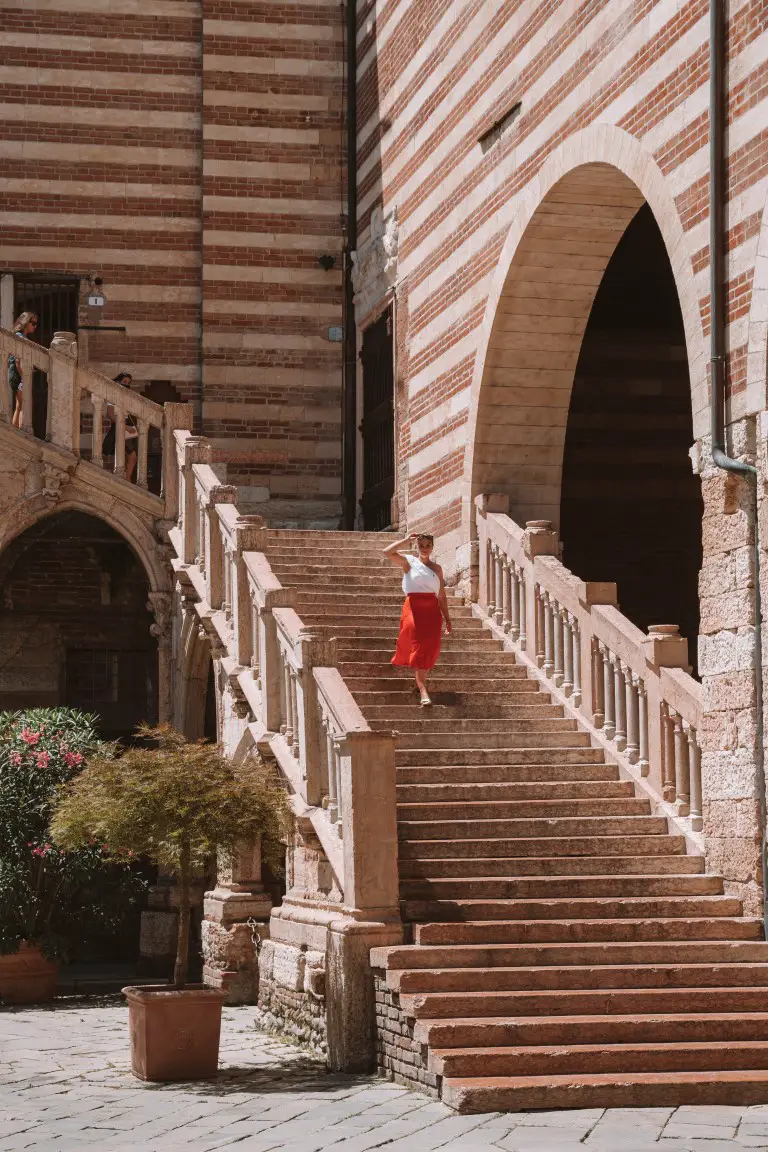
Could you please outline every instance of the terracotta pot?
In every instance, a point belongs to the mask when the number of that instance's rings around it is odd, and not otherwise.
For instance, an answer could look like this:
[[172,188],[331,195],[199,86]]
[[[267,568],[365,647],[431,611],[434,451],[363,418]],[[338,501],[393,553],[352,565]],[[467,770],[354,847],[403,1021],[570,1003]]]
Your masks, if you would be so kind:
[[226,993],[199,985],[190,985],[183,989],[134,986],[122,989],[129,1003],[132,1072],[140,1079],[152,1081],[196,1080],[215,1076],[217,1072],[222,1008]]
[[39,1003],[51,1000],[54,996],[58,979],[59,965],[45,958],[37,945],[22,942],[17,952],[6,955],[0,955],[0,1000],[4,1004]]

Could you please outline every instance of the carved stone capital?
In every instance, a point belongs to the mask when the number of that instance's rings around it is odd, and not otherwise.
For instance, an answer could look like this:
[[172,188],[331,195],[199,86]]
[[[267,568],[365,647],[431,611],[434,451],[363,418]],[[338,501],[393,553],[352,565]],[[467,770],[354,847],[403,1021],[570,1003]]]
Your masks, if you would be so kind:
[[397,279],[398,234],[397,209],[393,208],[389,215],[384,217],[381,208],[377,207],[371,214],[370,237],[352,256],[353,267],[352,278],[355,295],[355,306],[359,318],[363,317],[395,286]]
[[154,614],[154,623],[150,625],[150,634],[157,638],[160,645],[169,644],[171,635],[172,607],[172,597],[170,593],[164,592],[152,592],[148,593],[147,609]]

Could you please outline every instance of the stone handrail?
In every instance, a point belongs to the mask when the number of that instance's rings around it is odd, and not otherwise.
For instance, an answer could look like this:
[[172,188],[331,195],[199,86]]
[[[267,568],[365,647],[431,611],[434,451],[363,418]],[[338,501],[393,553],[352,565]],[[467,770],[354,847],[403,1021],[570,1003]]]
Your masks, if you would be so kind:
[[510,640],[540,670],[545,680],[568,700],[601,735],[608,746],[634,768],[658,802],[697,833],[702,827],[701,756],[698,737],[702,708],[702,688],[688,673],[688,646],[675,625],[655,625],[646,636],[618,610],[615,584],[580,580],[559,562],[559,540],[548,521],[530,521],[523,529],[508,517],[508,498],[495,494],[479,496],[475,501],[479,549],[479,607]]
[[[26,400],[22,408],[22,432],[33,435],[32,379],[36,371],[46,378],[47,400],[45,441],[79,457],[84,455],[100,470],[105,467],[102,451],[105,406],[112,406],[115,424],[115,453],[111,471],[119,478],[125,479],[126,418],[130,416],[138,432],[137,447],[136,483],[139,488],[148,489],[148,451],[151,429],[155,429],[160,436],[162,455],[162,489],[166,518],[176,518],[177,469],[172,437],[174,430],[191,428],[192,411],[189,405],[173,403],[162,406],[118,384],[85,365],[78,364],[76,339],[72,333],[56,333],[49,350],[4,329],[0,329],[0,425],[10,423],[13,414],[10,390],[7,384],[9,357],[13,355],[20,367],[25,384]],[[90,418],[90,431],[81,431],[84,416]]]
[[322,845],[343,895],[345,911],[360,920],[397,917],[398,898],[394,736],[370,730],[337,668],[335,640],[323,629],[307,627],[295,610],[295,591],[282,586],[267,560],[272,536],[260,517],[238,514],[235,488],[223,482],[212,465],[210,445],[185,431],[176,433],[176,452],[179,468],[180,526],[169,534],[178,556],[177,568],[183,567],[199,598],[197,611],[210,629],[231,689],[249,716],[257,745],[276,761],[291,790],[296,813],[309,820]]

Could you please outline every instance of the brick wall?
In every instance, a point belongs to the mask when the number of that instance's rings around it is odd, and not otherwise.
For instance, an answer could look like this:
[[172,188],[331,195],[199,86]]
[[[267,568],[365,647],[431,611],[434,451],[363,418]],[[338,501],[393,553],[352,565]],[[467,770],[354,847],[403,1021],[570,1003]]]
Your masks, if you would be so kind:
[[[340,7],[328,0],[288,0],[281,4],[235,0],[120,0],[106,7],[96,0],[60,4],[34,0],[22,7],[0,2],[0,272],[48,272],[81,280],[80,323],[124,327],[125,332],[80,332],[84,354],[109,376],[129,369],[139,391],[153,380],[170,381],[184,399],[195,399],[203,430],[229,451],[231,480],[251,486],[254,504],[272,496],[267,512],[275,520],[309,520],[336,527],[340,511],[340,345],[328,341],[328,329],[341,323],[343,22]],[[85,306],[88,284],[101,275],[107,302],[102,313]],[[317,259],[325,254],[336,257],[336,269],[324,272]]]
[[386,986],[386,972],[374,970],[377,1066],[381,1074],[394,1081],[433,1095],[438,1095],[439,1078],[428,1070],[426,1062],[427,1048],[414,1039],[415,1020],[406,1016],[400,1007],[399,995]]
[[[464,499],[466,536],[470,495],[490,483],[518,495],[517,514],[558,518],[560,445],[547,439],[548,430],[566,423],[573,354],[560,364],[558,334],[572,332],[578,354],[581,315],[560,306],[564,281],[579,283],[578,268],[597,276],[582,305],[585,319],[599,278],[634,209],[628,197],[622,218],[620,180],[596,198],[597,179],[584,172],[592,187],[581,211],[573,182],[570,204],[559,205],[559,231],[540,217],[536,251],[526,246],[525,276],[512,268],[508,294],[498,298],[510,237],[530,206],[530,219],[546,191],[543,175],[556,161],[563,176],[579,165],[579,139],[599,124],[615,131],[604,159],[630,176],[626,189],[653,185],[658,194],[653,205],[674,263],[688,328],[696,434],[705,431],[706,384],[698,364],[708,320],[707,122],[708,33],[706,0],[679,5],[669,0],[521,3],[449,5],[432,0],[370,5],[360,12],[358,33],[360,242],[365,242],[371,209],[396,210],[399,229],[397,296],[408,298],[399,339],[407,359],[407,402],[402,402],[400,485],[407,481],[410,525],[433,523],[448,535],[443,544],[446,560],[463,536],[456,529],[456,501]],[[736,416],[761,407],[760,380],[750,378],[746,353],[759,226],[766,200],[768,105],[768,10],[762,0],[731,5],[729,36],[729,378]],[[543,370],[559,370],[564,402],[557,413],[534,411]],[[530,492],[532,460],[525,450],[532,441],[553,449],[536,457],[554,478],[541,474],[541,490]],[[479,138],[519,100],[520,114],[492,146]],[[514,278],[525,301],[537,295],[539,307],[515,308]],[[568,276],[561,256],[575,252],[584,259]],[[629,165],[633,146],[641,160]]]

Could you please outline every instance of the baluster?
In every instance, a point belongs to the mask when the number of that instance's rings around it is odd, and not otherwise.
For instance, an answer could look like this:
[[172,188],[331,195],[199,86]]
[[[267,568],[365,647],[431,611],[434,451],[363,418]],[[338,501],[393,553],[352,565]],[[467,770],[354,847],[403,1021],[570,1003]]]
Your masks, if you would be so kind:
[[647,698],[644,681],[637,677],[637,687],[639,722],[639,755],[638,764],[642,776],[647,776],[649,772],[648,731],[648,719]]
[[627,668],[626,673],[627,715],[627,734],[626,751],[629,761],[633,764],[637,763],[639,756],[639,722],[637,677],[632,674],[631,670]]
[[489,618],[493,619],[496,605],[495,596],[496,592],[495,575],[495,566],[496,546],[489,542],[488,545],[488,559],[487,576],[488,580],[487,599],[487,613]]
[[614,738],[616,728],[615,721],[615,701],[613,657],[607,647],[601,644],[604,693],[603,692],[605,714],[603,730],[609,741]]
[[495,577],[495,595],[493,619],[497,624],[501,624],[502,619],[503,597],[503,555],[500,548],[497,548],[495,552],[495,563],[494,567]]
[[92,444],[91,459],[93,463],[99,467],[103,467],[102,442],[103,444],[103,403],[102,398],[95,393],[91,393],[90,396],[93,410],[92,423]]
[[502,614],[501,625],[504,632],[508,633],[512,625],[512,612],[511,608],[512,592],[511,563],[505,555],[502,562]]
[[527,610],[526,591],[525,576],[524,572],[521,568],[518,573],[519,595],[519,641],[521,648],[525,649],[527,645]]
[[616,718],[615,743],[618,751],[623,751],[626,746],[626,730],[627,726],[626,715],[626,693],[624,667],[622,662],[617,656],[613,660],[614,682],[615,714]]
[[295,670],[290,669],[289,677],[291,696],[291,708],[293,737],[291,749],[295,758],[299,757],[300,750],[299,715],[298,707],[297,674]]
[[566,609],[561,609],[561,622],[563,641],[563,671],[562,688],[565,695],[570,697],[573,692],[573,649],[572,618]]
[[143,488],[147,488],[147,462],[149,431],[149,424],[147,420],[138,418],[136,422],[139,433],[138,440],[137,485]]
[[259,685],[260,680],[259,671],[260,637],[260,619],[257,605],[251,599],[250,604],[251,630],[251,667],[253,680]]
[[204,509],[202,505],[198,505],[198,538],[199,566],[204,573],[206,566],[206,536],[205,513]]
[[602,648],[597,639],[592,638],[592,681],[594,710],[593,711],[593,723],[598,730],[603,728],[605,717],[605,703],[603,661]]
[[520,574],[517,566],[514,562],[510,562],[510,567],[511,587],[510,585],[511,616],[509,633],[514,643],[520,640],[520,622],[521,618],[520,607]]
[[582,699],[581,662],[581,639],[579,626],[577,618],[570,616],[572,635],[572,655],[573,679],[572,698],[577,707],[581,707]]
[[534,593],[535,597],[536,619],[536,634],[535,638],[536,654],[536,663],[539,668],[543,668],[545,659],[545,613],[544,594],[540,585],[536,585]]
[[551,602],[554,649],[553,683],[558,687],[562,685],[564,677],[564,649],[563,626],[563,612],[558,602],[554,598]]
[[333,743],[333,760],[336,783],[336,791],[338,815],[338,832],[339,836],[343,836],[343,823],[345,812],[345,808],[343,794],[341,784],[341,752],[339,742],[334,736]]
[[290,678],[290,669],[284,655],[283,657],[283,689],[285,716],[285,723],[281,725],[281,732],[284,736],[287,744],[291,747],[293,740],[292,697]]
[[674,724],[667,703],[661,703],[662,751],[662,794],[665,801],[674,802],[676,785],[674,733]]
[[543,597],[544,607],[544,660],[543,669],[544,673],[547,678],[551,678],[554,668],[554,647],[553,624],[553,609],[549,594],[545,592]]
[[689,726],[687,734],[688,738],[689,771],[690,775],[690,806],[691,826],[693,830],[700,831],[703,827],[702,803],[701,754],[697,739],[697,733],[695,727]]
[[676,806],[678,815],[687,816],[690,812],[690,781],[689,774],[688,741],[683,719],[679,714],[674,715],[675,769]]
[[122,409],[115,406],[114,409],[115,431],[115,445],[114,474],[119,477],[125,478],[125,414]]
[[335,823],[339,818],[337,785],[336,760],[333,736],[329,726],[328,718],[326,716],[324,723],[326,738],[326,750],[328,777],[328,809],[330,821]]

